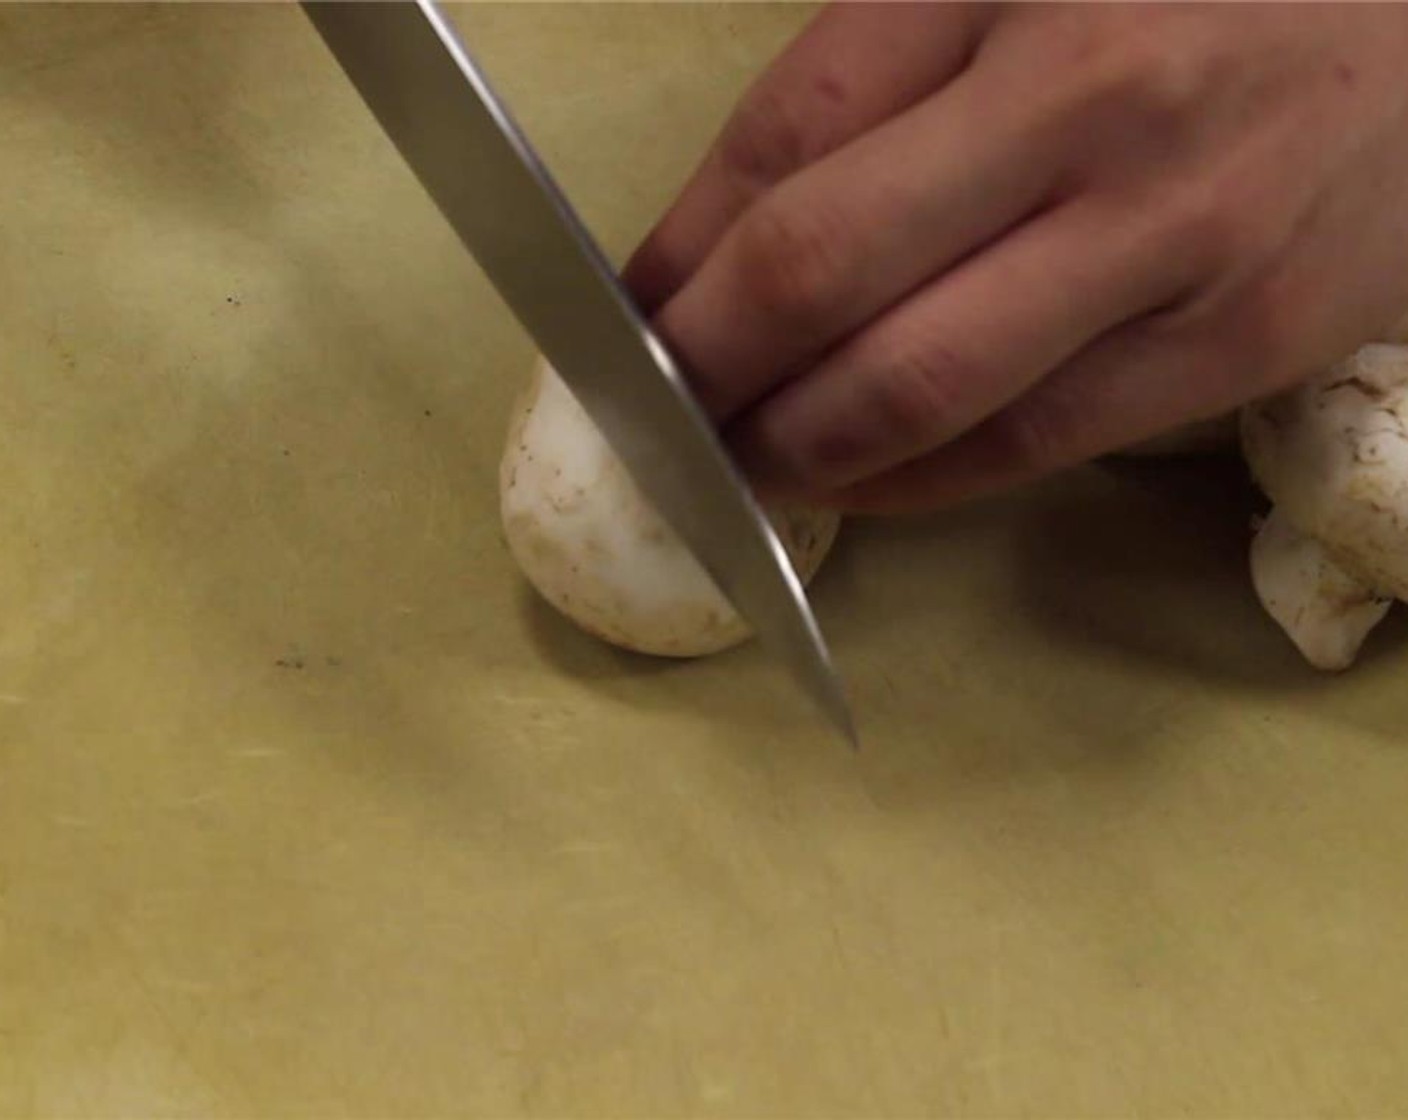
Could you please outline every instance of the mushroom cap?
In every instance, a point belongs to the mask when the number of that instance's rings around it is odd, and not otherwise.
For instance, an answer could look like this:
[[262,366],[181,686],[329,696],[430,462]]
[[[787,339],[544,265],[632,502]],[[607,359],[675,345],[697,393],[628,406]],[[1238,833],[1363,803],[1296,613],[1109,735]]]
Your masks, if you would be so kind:
[[[588,632],[625,649],[662,656],[695,657],[720,651],[748,639],[751,631],[669,526],[652,507],[560,377],[540,358],[516,407],[500,469],[501,516],[509,549],[528,580],[545,600]],[[830,510],[769,511],[771,519],[801,580],[809,582],[834,542],[841,519]]]
[[1302,385],[1244,409],[1241,416],[1242,449],[1255,478],[1285,520],[1299,532],[1320,542],[1336,564],[1380,592],[1408,598],[1408,346],[1374,343]]

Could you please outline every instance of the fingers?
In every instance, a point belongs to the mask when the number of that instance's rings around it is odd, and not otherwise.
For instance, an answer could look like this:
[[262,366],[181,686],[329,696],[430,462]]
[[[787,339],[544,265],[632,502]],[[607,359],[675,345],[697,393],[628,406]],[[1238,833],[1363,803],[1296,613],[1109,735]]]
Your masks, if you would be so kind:
[[917,102],[949,81],[966,63],[986,15],[978,6],[963,4],[856,4],[831,5],[785,50],[745,96],[704,161],[673,206],[627,264],[623,278],[647,313],[653,313],[681,288],[736,217],[755,199],[780,181]]
[[994,240],[1046,203],[1060,166],[1061,138],[1022,102],[1009,100],[995,105],[989,84],[970,73],[959,77],[941,92],[805,169],[753,204],[726,234],[691,279],[657,317],[657,324],[691,371],[692,384],[713,416],[726,421],[928,280]]
[[1229,351],[1209,337],[1152,336],[1136,325],[1119,330],[1061,368],[1011,405],[947,446],[827,496],[826,504],[857,514],[896,514],[932,510],[1023,484],[1189,423],[1212,419],[1233,410],[1249,392],[1246,370],[1228,368]]
[[934,509],[1020,485],[1189,424],[1231,413],[1248,401],[1292,385],[1338,359],[1369,334],[1377,312],[1375,291],[1357,290],[1343,304],[1352,310],[1349,317],[1328,315],[1325,277],[1334,275],[1345,248],[1344,241],[1321,238],[1238,283],[1210,289],[1195,281],[1208,245],[1176,223],[1153,241],[1168,261],[1181,249],[1180,268],[1190,278],[1182,296],[1160,302],[1170,310],[1130,321],[1087,346],[1024,393],[949,444],[825,496],[827,503],[852,512],[893,513]]
[[837,490],[944,445],[1002,408],[1113,328],[1177,296],[1182,276],[1165,237],[1138,215],[1086,198],[1037,217],[909,298],[740,420],[731,437],[739,457],[760,491],[771,496],[802,498]]

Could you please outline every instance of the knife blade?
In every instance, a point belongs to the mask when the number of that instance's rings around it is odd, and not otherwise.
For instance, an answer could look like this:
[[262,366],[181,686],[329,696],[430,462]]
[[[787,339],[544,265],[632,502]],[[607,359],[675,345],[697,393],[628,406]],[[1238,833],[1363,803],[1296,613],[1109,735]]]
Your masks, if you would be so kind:
[[632,478],[763,643],[788,666],[805,692],[853,746],[858,742],[848,702],[803,587],[777,535],[691,392],[675,359],[648,326],[590,234],[434,0],[302,0],[303,10],[382,128],[494,287],[607,440]]

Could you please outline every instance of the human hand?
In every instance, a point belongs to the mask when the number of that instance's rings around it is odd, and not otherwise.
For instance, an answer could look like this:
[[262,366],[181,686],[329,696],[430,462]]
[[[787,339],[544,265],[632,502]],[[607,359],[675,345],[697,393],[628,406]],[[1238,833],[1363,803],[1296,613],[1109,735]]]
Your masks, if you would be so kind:
[[839,5],[826,9],[755,84],[678,200],[627,265],[626,280],[691,373],[692,382],[764,496],[819,501],[857,512],[925,509],[1036,477],[1230,409],[1308,376],[1387,328],[1408,306],[1408,5],[961,5]]

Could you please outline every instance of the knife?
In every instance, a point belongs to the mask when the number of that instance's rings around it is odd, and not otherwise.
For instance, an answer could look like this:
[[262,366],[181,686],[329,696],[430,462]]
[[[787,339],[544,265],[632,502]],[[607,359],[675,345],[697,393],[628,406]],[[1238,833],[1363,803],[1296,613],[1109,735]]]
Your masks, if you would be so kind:
[[495,288],[602,433],[633,479],[762,642],[784,661],[813,702],[854,747],[858,741],[848,703],[805,592],[781,543],[661,340],[651,331],[597,245],[434,0],[303,0],[302,8],[387,135]]

